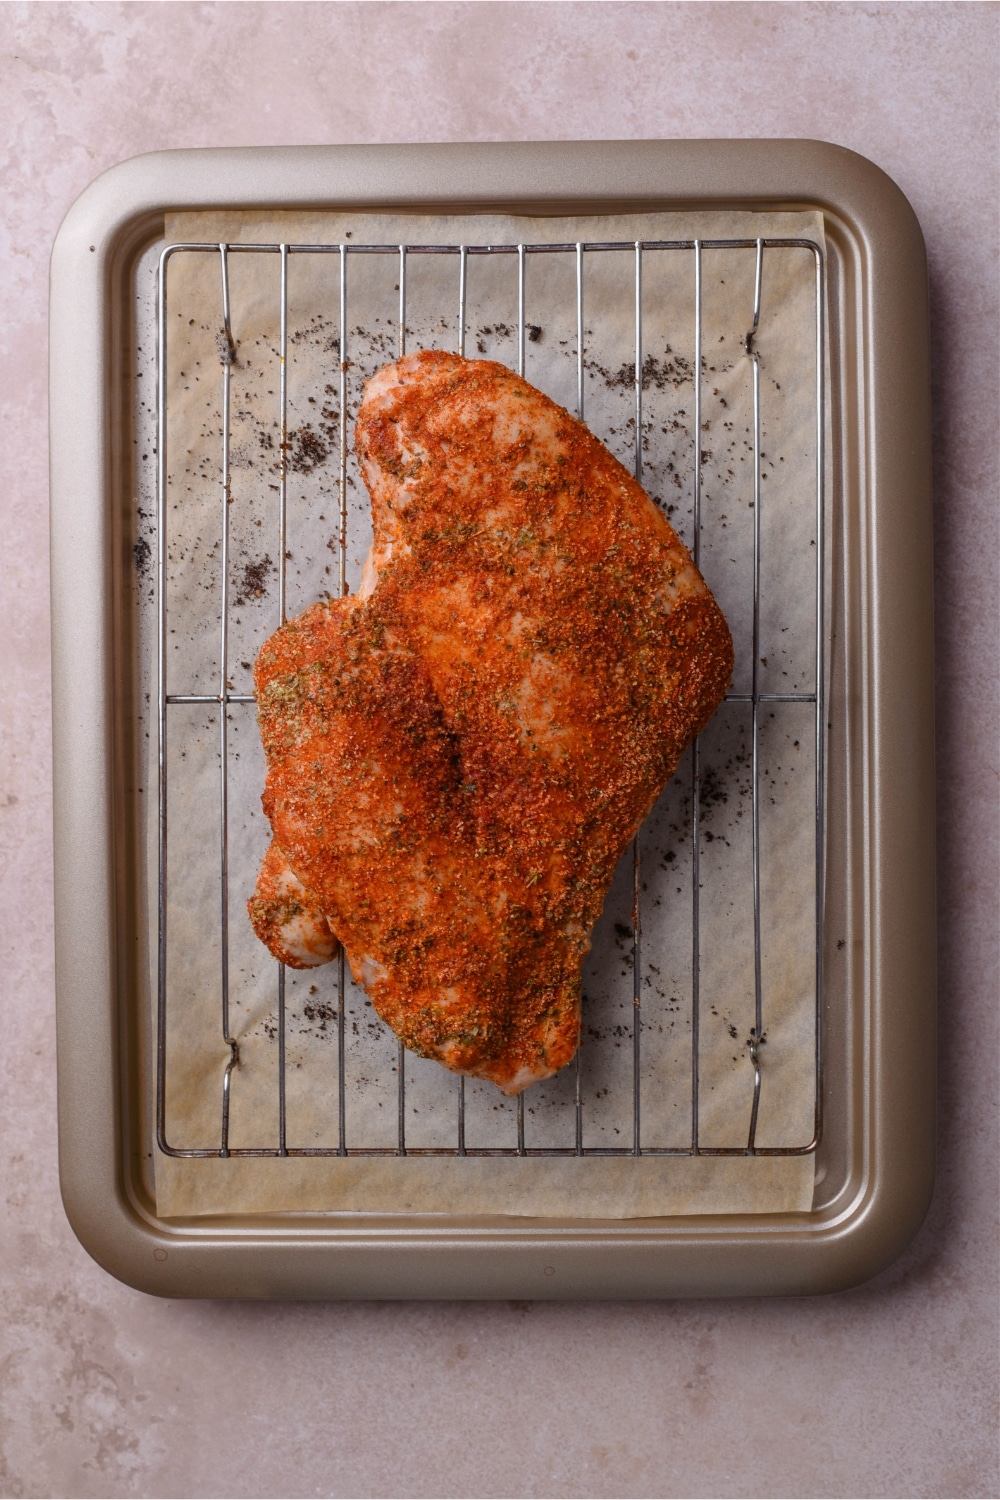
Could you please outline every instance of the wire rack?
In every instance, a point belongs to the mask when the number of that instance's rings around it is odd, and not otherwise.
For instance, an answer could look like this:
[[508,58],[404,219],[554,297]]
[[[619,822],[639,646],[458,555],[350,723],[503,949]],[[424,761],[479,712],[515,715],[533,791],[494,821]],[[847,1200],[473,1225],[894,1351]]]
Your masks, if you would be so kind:
[[[168,245],[160,256],[157,297],[157,578],[158,878],[156,1107],[159,1150],[177,1157],[253,1157],[411,1155],[477,1156],[802,1155],[815,1151],[821,1132],[824,839],[824,475],[825,265],[823,247],[809,239],[760,238],[546,244],[353,245],[182,243]],[[726,698],[750,708],[754,1023],[744,1049],[754,1087],[744,1139],[723,1147],[699,1140],[699,1046],[705,995],[702,990],[700,744],[696,739],[691,754],[690,1136],[684,1146],[657,1146],[644,1142],[640,1076],[646,1008],[642,992],[643,902],[643,831],[631,845],[631,1139],[617,1146],[584,1144],[588,1104],[578,1052],[575,1065],[573,1145],[534,1145],[528,1137],[523,1093],[516,1102],[516,1145],[483,1147],[466,1143],[466,1079],[455,1079],[453,1144],[444,1148],[407,1144],[406,1075],[401,1045],[396,1070],[396,1140],[393,1146],[367,1146],[351,1141],[345,1105],[346,975],[342,949],[337,963],[336,1068],[329,1083],[336,1092],[336,1138],[321,1146],[290,1146],[287,1120],[286,969],[276,965],[278,1139],[256,1147],[230,1146],[230,1108],[234,1072],[240,1064],[240,1040],[232,1026],[230,964],[230,779],[229,706],[254,703],[252,694],[233,692],[230,685],[230,540],[232,372],[236,350],[231,313],[230,272],[233,256],[276,256],[280,272],[277,309],[277,424],[280,431],[280,468],[277,488],[278,624],[286,619],[286,567],[290,473],[288,460],[289,262],[304,254],[330,256],[339,275],[339,528],[337,563],[339,592],[347,593],[348,479],[349,263],[362,256],[394,257],[398,273],[398,305],[394,306],[396,353],[407,352],[407,272],[415,257],[448,257],[455,263],[454,308],[457,313],[457,351],[467,353],[469,260],[482,256],[511,258],[517,270],[516,370],[523,375],[531,326],[526,320],[526,267],[537,257],[559,254],[575,260],[576,413],[585,420],[587,351],[586,270],[595,255],[625,258],[630,266],[634,331],[633,392],[635,438],[632,464],[636,479],[643,481],[644,330],[643,273],[652,256],[683,256],[690,265],[693,338],[693,434],[701,435],[704,374],[703,261],[706,250],[742,250],[754,258],[753,307],[744,343],[752,380],[753,598],[750,687]],[[810,692],[782,693],[761,690],[761,367],[756,345],[769,250],[796,249],[813,258],[815,292],[815,477],[811,500],[815,522],[815,673]],[[758,1115],[767,1073],[761,1049],[766,1032],[767,1006],[762,961],[761,860],[761,715],[766,704],[811,704],[815,782],[815,1125],[811,1139],[801,1144],[757,1145]],[[182,253],[216,259],[223,338],[220,367],[222,429],[217,447],[221,570],[218,683],[215,692],[167,692],[168,469],[167,266]],[[219,710],[218,1025],[229,1054],[218,1082],[218,1138],[202,1147],[171,1146],[167,1128],[168,884],[168,720],[177,705],[213,705]],[[698,439],[692,461],[693,556],[701,563],[703,454]]]

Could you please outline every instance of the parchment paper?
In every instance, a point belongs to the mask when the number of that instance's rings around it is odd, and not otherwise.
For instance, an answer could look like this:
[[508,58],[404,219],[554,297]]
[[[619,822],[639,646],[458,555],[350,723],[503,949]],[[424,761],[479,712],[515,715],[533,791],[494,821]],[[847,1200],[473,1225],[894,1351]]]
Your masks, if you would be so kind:
[[[278,1211],[447,1212],[592,1218],[808,1210],[812,1199],[813,1157],[331,1157],[179,1159],[156,1153],[157,1209],[163,1216]],[[763,426],[760,689],[809,693],[815,684],[815,346],[813,258],[804,250],[766,250],[759,332]],[[771,704],[760,718],[761,901],[765,1045],[757,1145],[799,1146],[811,1140],[814,1114],[815,892],[813,706]],[[220,745],[217,707],[172,705],[169,711],[167,1137],[173,1148],[219,1146],[222,1075],[229,1056],[220,1025]],[[220,256],[181,252],[171,259],[168,280],[168,692],[216,693],[220,671],[222,362]],[[745,1146],[754,1084],[746,1044],[754,1019],[749,704],[725,704],[702,739],[700,878],[699,1141],[702,1147]],[[228,679],[235,693],[250,693],[253,656],[278,623],[279,257],[233,253],[228,259],[233,328]],[[751,365],[744,343],[753,317],[754,250],[703,250],[702,568],[729,620],[738,652],[734,691],[750,692],[752,628],[753,484]],[[642,831],[642,1145],[685,1149],[691,1138],[692,935],[691,767],[688,755]],[[338,255],[289,256],[287,614],[337,590],[340,336]],[[166,225],[167,242],[339,244],[491,244],[774,236],[823,239],[818,214],[669,214],[572,219],[232,213],[177,214]],[[270,835],[259,804],[265,771],[252,704],[228,709],[229,1021],[240,1051],[231,1086],[230,1147],[275,1147],[278,1135],[276,966],[251,932],[244,908]],[[643,255],[643,485],[692,544],[694,289],[690,250]],[[632,869],[627,855],[608,898],[584,973],[584,1146],[618,1148],[632,1144]],[[634,453],[634,264],[631,254],[586,255],[585,418],[630,469]],[[287,1145],[337,1149],[336,965],[286,977]],[[368,498],[353,462],[353,425],[365,378],[398,353],[398,257],[348,256],[348,583],[355,588],[371,536]],[[348,1146],[394,1151],[397,1145],[397,1042],[347,973],[344,1111]],[[527,378],[572,410],[576,407],[575,257],[529,255],[526,274]],[[468,257],[467,353],[516,363],[517,257]],[[458,257],[407,257],[407,349],[457,346]],[[435,1063],[405,1054],[407,1148],[454,1148],[458,1081]],[[575,1068],[526,1094],[526,1145],[573,1147]],[[466,1083],[466,1146],[510,1149],[516,1142],[515,1106],[489,1083]]]

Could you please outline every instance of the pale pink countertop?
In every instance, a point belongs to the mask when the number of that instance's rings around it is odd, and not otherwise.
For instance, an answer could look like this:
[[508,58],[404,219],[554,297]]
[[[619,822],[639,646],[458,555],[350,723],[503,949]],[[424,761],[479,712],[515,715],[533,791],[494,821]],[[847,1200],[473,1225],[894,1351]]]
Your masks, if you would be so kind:
[[[997,1491],[996,746],[998,8],[990,4],[10,4],[0,6],[0,118],[3,122],[0,439],[3,449],[0,616],[0,841],[4,1202],[0,1231],[0,1494],[9,1496],[630,1495],[990,1496]],[[929,1217],[909,1251],[877,1280],[854,1292],[811,1300],[598,1305],[496,1304],[239,1305],[160,1302],[119,1285],[90,1261],[69,1230],[57,1190],[52,955],[46,437],[46,304],[48,251],[64,211],[98,171],[132,154],[163,147],[303,143],[758,135],[826,138],[866,154],[897,180],[918,213],[929,245],[935,382],[941,1058],[939,1188]]]

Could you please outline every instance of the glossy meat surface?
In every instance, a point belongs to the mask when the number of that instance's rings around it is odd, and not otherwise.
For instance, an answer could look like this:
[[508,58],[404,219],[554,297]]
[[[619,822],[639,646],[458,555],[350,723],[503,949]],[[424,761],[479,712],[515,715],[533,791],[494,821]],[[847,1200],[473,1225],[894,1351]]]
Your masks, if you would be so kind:
[[514,1094],[566,1064],[579,1044],[580,968],[618,859],[670,776],[684,748],[716,709],[731,679],[732,647],[727,624],[682,544],[643,490],[582,424],[503,366],[425,350],[389,366],[369,381],[357,423],[356,446],[373,503],[374,541],[358,595],[314,605],[267,641],[255,665],[259,715],[268,768],[264,805],[282,855],[343,944],[354,975],[407,1047]]
[[316,899],[295,875],[277,843],[272,842],[262,863],[255,890],[248,904],[248,913],[255,932],[260,939],[280,961],[293,968],[302,969],[322,966],[336,956],[339,945]]

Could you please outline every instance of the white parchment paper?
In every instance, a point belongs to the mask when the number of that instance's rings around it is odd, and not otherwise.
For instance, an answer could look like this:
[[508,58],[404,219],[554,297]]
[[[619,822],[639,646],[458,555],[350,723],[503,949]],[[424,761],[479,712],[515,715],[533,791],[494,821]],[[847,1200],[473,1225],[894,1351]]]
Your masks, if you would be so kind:
[[[196,1159],[156,1155],[157,1211],[165,1216],[246,1212],[444,1212],[596,1218],[808,1210],[812,1199],[813,1157],[613,1156],[398,1156],[397,1042],[347,973],[344,1114],[347,1146],[387,1152],[382,1156]],[[701,434],[694,429],[694,258],[690,249],[643,253],[643,484],[691,546],[695,453],[701,447],[701,567],[729,620],[736,645],[735,692],[750,693],[753,606],[753,452],[751,362],[745,346],[754,306],[755,250],[704,249]],[[765,249],[759,328],[762,441],[759,687],[763,693],[810,693],[816,684],[816,461],[815,263],[806,249]],[[177,252],[168,271],[167,691],[193,695],[219,691],[222,582],[222,309],[220,253]],[[173,704],[168,711],[167,1140],[173,1148],[219,1147],[223,1073],[231,1052],[221,1033],[220,728],[218,706]],[[815,770],[813,705],[769,704],[760,716],[760,900],[765,1037],[757,1146],[804,1146],[812,1137],[815,1102]],[[702,1148],[745,1146],[754,1086],[747,1042],[754,1018],[750,704],[726,703],[701,739],[697,1137]],[[228,683],[248,695],[255,652],[278,623],[279,256],[233,252],[228,256],[234,360],[231,366]],[[642,831],[640,1110],[643,1148],[685,1150],[692,1140],[692,771],[689,753]],[[289,616],[339,585],[340,255],[293,253],[288,259],[288,526],[284,564]],[[174,215],[166,242],[347,245],[559,243],[777,237],[824,241],[818,214],[664,214],[572,219],[232,212]],[[277,966],[252,934],[244,908],[270,835],[259,805],[264,773],[253,705],[230,704],[227,723],[229,1024],[240,1051],[231,1082],[230,1148],[274,1148],[278,1141]],[[632,865],[627,855],[609,895],[584,974],[583,1125],[587,1150],[629,1147],[633,1139]],[[585,255],[584,418],[631,470],[634,463],[634,252]],[[337,965],[286,977],[286,1117],[289,1148],[335,1151],[339,1140]],[[371,536],[368,501],[353,460],[353,424],[365,379],[398,352],[399,256],[347,256],[348,585],[355,588]],[[573,252],[526,256],[526,377],[571,410],[577,406],[576,262]],[[468,256],[466,353],[517,362],[517,256]],[[409,254],[406,273],[406,347],[457,347],[459,258]],[[405,1143],[409,1150],[455,1148],[458,1081],[436,1063],[405,1055]],[[525,1095],[527,1148],[574,1147],[576,1070],[572,1067]],[[489,1084],[467,1081],[465,1141],[470,1150],[510,1150],[516,1143],[516,1106]]]

